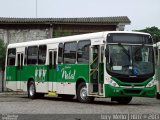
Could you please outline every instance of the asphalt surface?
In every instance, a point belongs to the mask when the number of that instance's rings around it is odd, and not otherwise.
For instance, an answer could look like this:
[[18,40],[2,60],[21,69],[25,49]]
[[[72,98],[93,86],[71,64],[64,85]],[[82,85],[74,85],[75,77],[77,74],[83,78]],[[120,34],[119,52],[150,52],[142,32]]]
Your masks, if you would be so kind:
[[[45,98],[32,100],[28,98],[26,94],[21,94],[17,95],[13,94],[2,94],[1,92],[0,97],[0,114],[4,115],[5,114],[16,114],[24,116],[23,114],[34,114],[39,116],[40,115],[50,115],[65,114],[60,117],[63,117],[66,115],[73,115],[74,120],[77,119],[74,117],[81,115],[81,119],[77,118],[80,120],[83,120],[84,115],[81,114],[91,114],[93,118],[98,119],[94,117],[96,116],[94,115],[99,115],[99,117],[103,114],[141,114],[158,115],[158,116],[160,120],[160,100],[159,100],[155,98],[143,98],[137,97],[133,98],[130,104],[126,105],[119,105],[118,103],[110,101],[110,98],[96,98],[94,102],[89,104],[80,103],[75,99],[67,100],[61,99],[63,98],[50,97],[46,96]],[[61,119],[57,115],[57,120]],[[44,119],[43,117],[39,117]]]

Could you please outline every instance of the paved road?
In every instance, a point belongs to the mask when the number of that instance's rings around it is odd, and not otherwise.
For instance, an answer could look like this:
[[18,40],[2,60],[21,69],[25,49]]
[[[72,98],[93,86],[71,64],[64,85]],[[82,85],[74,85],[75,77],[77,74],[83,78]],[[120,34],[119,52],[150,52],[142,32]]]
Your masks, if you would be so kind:
[[[120,105],[115,102],[111,102],[109,98],[104,99],[100,98],[97,98],[94,102],[90,104],[86,104],[77,102],[78,101],[74,99],[70,100],[64,100],[60,98],[50,97],[46,97],[42,99],[40,99],[32,100],[27,98],[27,95],[23,94],[24,95],[5,95],[1,93],[0,96],[0,120],[5,120],[9,120],[10,119],[6,118],[6,114],[8,114],[7,117],[9,117],[13,120],[17,120],[16,117],[19,120],[25,120],[30,119],[35,120],[33,119],[40,120],[50,120],[54,119],[59,120],[65,119],[72,120],[98,120],[98,119],[102,120],[102,119],[111,120],[112,119],[118,116],[112,116],[112,118],[110,119],[109,118],[108,114],[116,115],[119,114],[124,114],[129,117],[130,117],[130,119],[126,118],[126,120],[133,120],[132,115],[146,114],[149,114],[149,119],[146,119],[146,115],[144,120],[159,120],[160,118],[160,100],[158,100],[154,98],[140,98],[136,97],[132,99],[131,103],[128,105]],[[124,119],[122,118],[119,118],[116,120],[120,119]],[[135,118],[137,119],[135,120],[141,120],[139,119]],[[59,115],[59,114],[63,114],[64,115]],[[26,114],[31,114],[29,115]],[[88,115],[85,114],[90,114]],[[104,116],[101,115],[106,115]],[[157,116],[154,115],[159,115]]]
[[26,95],[0,95],[0,113],[4,114],[8,113],[9,114],[13,113],[20,114],[98,114],[119,113],[126,114],[124,113],[138,114],[138,113],[142,114],[151,113],[160,114],[160,100],[158,100],[154,98],[139,98],[137,97],[132,99],[131,103],[128,105],[120,105],[115,102],[111,102],[109,98],[97,98],[93,103],[89,104],[80,103],[75,100],[76,99],[70,100],[64,100],[60,98],[48,97],[46,97],[42,99],[38,99],[34,100],[28,99]]

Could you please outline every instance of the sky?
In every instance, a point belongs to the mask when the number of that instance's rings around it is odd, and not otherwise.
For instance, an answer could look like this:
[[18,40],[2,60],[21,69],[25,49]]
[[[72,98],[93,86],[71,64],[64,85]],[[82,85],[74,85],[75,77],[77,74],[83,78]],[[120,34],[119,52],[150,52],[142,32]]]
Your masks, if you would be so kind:
[[[0,0],[0,17],[4,17],[29,18],[63,18],[63,17],[67,18],[74,17],[102,17],[123,16],[127,16],[131,20],[131,24],[126,26],[124,30],[134,30],[145,29],[146,27],[150,27],[155,26],[159,28],[160,28],[160,0],[5,0]],[[37,8],[36,5],[36,1],[37,1]]]

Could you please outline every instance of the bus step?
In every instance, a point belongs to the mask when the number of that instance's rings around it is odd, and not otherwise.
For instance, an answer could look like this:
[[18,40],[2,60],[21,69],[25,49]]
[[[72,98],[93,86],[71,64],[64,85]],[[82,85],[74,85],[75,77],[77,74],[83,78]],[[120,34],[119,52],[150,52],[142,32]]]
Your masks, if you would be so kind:
[[105,97],[103,95],[95,94],[90,94],[87,96],[99,97]]
[[58,94],[55,92],[48,92],[48,96],[56,96]]
[[90,93],[89,95],[98,95],[98,92],[92,92],[94,93]]
[[103,96],[103,93],[99,93],[99,96]]

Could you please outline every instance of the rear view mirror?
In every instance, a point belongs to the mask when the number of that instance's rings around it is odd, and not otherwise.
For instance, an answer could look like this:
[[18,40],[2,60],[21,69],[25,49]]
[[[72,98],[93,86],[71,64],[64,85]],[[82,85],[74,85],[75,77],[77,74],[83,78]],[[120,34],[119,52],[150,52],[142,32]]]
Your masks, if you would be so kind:
[[106,46],[105,53],[105,57],[108,58],[109,56],[109,50],[108,46]]

